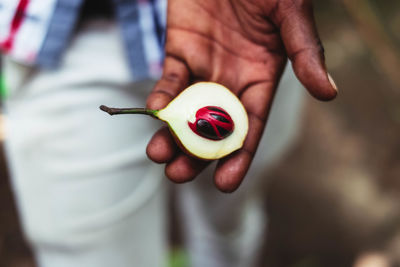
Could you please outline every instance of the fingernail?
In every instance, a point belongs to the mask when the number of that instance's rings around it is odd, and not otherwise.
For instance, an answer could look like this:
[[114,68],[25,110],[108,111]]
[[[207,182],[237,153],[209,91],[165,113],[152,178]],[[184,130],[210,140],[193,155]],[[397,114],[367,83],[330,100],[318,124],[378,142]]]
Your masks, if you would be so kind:
[[327,74],[328,78],[328,79],[333,88],[337,91],[338,91],[338,89],[335,82],[329,73]]

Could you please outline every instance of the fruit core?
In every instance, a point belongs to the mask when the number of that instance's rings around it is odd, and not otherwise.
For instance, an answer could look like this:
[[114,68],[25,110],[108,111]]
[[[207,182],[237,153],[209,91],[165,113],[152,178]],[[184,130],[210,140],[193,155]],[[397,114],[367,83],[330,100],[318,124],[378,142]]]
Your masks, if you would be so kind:
[[196,113],[195,118],[196,118],[194,123],[188,122],[189,126],[193,132],[202,137],[212,140],[221,140],[231,135],[234,129],[234,123],[229,114],[223,109],[219,107],[213,106],[207,106],[199,109]]

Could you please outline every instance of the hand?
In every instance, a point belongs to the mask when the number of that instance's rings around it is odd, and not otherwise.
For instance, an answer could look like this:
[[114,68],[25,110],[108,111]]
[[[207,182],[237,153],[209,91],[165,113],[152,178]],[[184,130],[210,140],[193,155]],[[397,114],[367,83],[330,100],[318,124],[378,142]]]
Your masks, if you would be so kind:
[[[336,87],[327,74],[324,62],[323,49],[319,40],[313,16],[312,0],[169,0],[168,9],[166,53],[163,75],[148,98],[148,107],[152,109],[160,109],[164,107],[187,86],[196,81],[210,81],[223,84],[239,97],[248,113],[249,119],[249,131],[243,147],[237,151],[219,161],[214,174],[214,180],[217,187],[224,192],[232,192],[239,186],[251,163],[264,129],[275,91],[288,57],[292,62],[294,70],[299,80],[315,98],[322,100],[331,100],[337,95]],[[206,167],[207,162],[187,156],[178,149],[167,128],[163,128],[154,135],[147,148],[148,157],[158,163],[166,163],[165,173],[172,181],[180,183],[192,180]]]

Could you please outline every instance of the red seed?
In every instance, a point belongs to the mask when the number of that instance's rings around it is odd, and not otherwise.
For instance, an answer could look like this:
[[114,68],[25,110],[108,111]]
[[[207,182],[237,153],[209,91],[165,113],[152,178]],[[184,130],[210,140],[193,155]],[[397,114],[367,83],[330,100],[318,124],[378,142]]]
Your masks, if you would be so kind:
[[193,132],[202,137],[212,140],[221,140],[229,136],[233,132],[234,128],[234,123],[229,114],[223,109],[219,107],[213,106],[207,106],[200,109],[196,112],[196,119],[194,123],[188,122],[189,127],[191,128]]

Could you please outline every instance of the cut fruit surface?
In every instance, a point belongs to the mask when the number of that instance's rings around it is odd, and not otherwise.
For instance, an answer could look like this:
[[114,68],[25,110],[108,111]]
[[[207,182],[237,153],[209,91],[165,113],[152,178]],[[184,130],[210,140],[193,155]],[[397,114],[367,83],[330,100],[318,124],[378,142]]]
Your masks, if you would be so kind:
[[[204,159],[217,159],[225,156],[242,147],[244,141],[248,130],[248,119],[246,111],[238,98],[224,86],[215,83],[207,82],[200,82],[189,87],[180,94],[165,108],[157,112],[156,116],[160,119],[168,123],[169,127],[186,151],[195,156]],[[209,138],[203,137],[194,132],[190,125],[197,123],[196,113],[206,107],[216,107],[227,113],[233,122],[234,127],[229,135],[219,140],[213,140]]]

